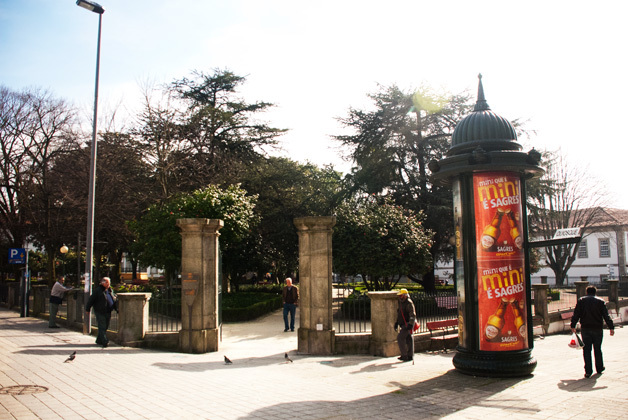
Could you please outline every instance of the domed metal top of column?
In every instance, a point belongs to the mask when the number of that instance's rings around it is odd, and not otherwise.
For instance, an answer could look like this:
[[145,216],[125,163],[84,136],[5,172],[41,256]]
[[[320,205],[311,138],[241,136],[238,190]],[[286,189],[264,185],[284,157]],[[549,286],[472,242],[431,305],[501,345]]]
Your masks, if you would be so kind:
[[469,152],[479,146],[486,151],[497,150],[520,150],[521,146],[516,142],[517,136],[515,129],[509,121],[493,112],[485,99],[482,82],[482,74],[478,75],[479,80],[477,101],[472,113],[461,120],[457,125],[452,136],[452,145],[448,153],[449,156],[461,153]]

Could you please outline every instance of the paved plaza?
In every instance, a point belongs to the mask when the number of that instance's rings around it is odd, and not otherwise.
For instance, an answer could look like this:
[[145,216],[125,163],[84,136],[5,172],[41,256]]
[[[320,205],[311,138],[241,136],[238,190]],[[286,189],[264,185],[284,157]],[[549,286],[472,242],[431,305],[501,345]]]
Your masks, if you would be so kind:
[[[186,354],[115,346],[103,349],[93,343],[95,338],[65,329],[48,329],[46,321],[34,318],[21,318],[18,313],[0,307],[0,419],[368,419],[502,419],[510,415],[514,419],[625,419],[628,414],[628,328],[617,329],[613,338],[605,330],[604,351],[606,371],[585,380],[581,352],[567,347],[568,335],[556,335],[535,341],[534,355],[539,364],[531,377],[505,379],[473,377],[456,372],[452,364],[453,352],[416,354],[415,363],[401,363],[397,359],[366,356],[298,356],[296,333],[284,333],[280,311],[253,322],[224,325],[220,352],[205,354]],[[73,362],[63,363],[74,350],[77,355]],[[230,365],[223,363],[224,354],[234,362]],[[293,362],[283,359],[286,351]]]

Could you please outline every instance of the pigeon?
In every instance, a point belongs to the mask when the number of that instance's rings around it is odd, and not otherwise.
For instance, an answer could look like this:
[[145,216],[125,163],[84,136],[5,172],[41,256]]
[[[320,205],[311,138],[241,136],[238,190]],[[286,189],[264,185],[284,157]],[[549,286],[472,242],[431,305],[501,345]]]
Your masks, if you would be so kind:
[[74,351],[64,362],[64,363],[71,362],[75,359],[76,355],[76,351]]
[[287,362],[291,363],[294,361],[291,359],[290,358],[286,352],[284,355],[284,357],[287,363],[289,363]]
[[232,361],[226,356],[224,356],[224,360],[225,364],[232,364]]

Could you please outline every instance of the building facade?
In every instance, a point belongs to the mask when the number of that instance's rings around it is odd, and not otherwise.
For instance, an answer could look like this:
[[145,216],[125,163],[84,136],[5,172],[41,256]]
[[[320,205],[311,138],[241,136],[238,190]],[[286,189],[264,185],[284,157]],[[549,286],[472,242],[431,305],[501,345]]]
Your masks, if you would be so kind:
[[[628,210],[603,208],[599,220],[584,230],[575,260],[569,269],[565,281],[565,286],[572,285],[576,281],[584,280],[592,284],[601,284],[608,279],[626,279],[626,262],[628,258],[626,247],[628,231]],[[556,283],[554,272],[544,264],[545,258],[541,257],[541,270],[531,275],[532,284],[546,282],[551,285]],[[546,249],[542,248],[540,252],[544,253]]]

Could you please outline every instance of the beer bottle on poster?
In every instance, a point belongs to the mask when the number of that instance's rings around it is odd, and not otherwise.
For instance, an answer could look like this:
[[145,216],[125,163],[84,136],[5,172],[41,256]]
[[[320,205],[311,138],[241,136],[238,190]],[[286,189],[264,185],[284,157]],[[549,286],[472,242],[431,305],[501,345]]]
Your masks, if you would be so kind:
[[501,233],[500,226],[504,212],[502,209],[498,208],[490,224],[484,228],[481,240],[482,247],[486,250],[491,249],[495,244]]
[[512,238],[516,247],[522,250],[523,246],[523,239],[520,234],[517,225],[515,215],[509,208],[506,212],[508,222],[510,229],[510,235]]
[[511,305],[514,317],[514,323],[517,330],[519,334],[522,338],[525,338],[526,330],[527,332],[526,326],[519,307],[519,301],[515,298],[511,303]]
[[492,341],[496,339],[499,335],[505,323],[504,318],[504,314],[508,301],[504,299],[502,299],[495,313],[489,316],[485,328],[485,336],[487,340]]

